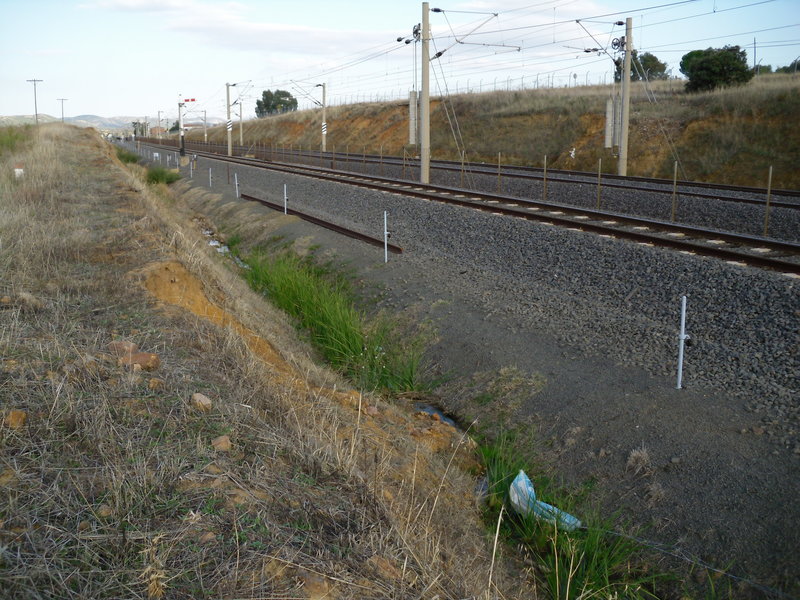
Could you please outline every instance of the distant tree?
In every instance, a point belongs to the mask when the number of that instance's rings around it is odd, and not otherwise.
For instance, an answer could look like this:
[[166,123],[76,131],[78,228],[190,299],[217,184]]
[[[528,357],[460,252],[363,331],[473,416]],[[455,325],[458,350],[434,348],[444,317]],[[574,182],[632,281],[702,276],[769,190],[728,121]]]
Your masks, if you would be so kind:
[[760,64],[754,67],[754,71],[755,75],[769,74],[773,72],[773,69],[771,65],[762,65]]
[[638,59],[639,66],[642,71],[642,75],[647,77],[648,80],[659,79],[667,79],[669,75],[666,63],[662,62],[654,55],[648,52],[644,52]]
[[179,131],[180,125],[179,127],[179,122],[176,120],[172,126],[168,131],[170,133],[174,133]]
[[800,59],[796,59],[786,66],[780,67],[774,70],[777,73],[796,73],[800,64]]
[[298,102],[288,91],[282,90],[277,90],[273,93],[270,89],[262,92],[262,99],[256,101],[256,114],[258,118],[262,118],[272,114],[277,114],[297,110]]
[[[631,56],[632,60],[631,73],[631,81],[637,81],[645,77],[649,80],[658,79],[665,79],[669,76],[667,70],[667,64],[662,62],[654,55],[648,52],[643,53],[640,57],[637,50],[633,49]],[[616,83],[622,81],[622,70],[624,65],[622,57],[614,60],[615,66],[615,72],[614,79]]]
[[680,64],[680,71],[689,78],[685,86],[687,91],[705,91],[712,90],[720,86],[747,84],[755,73],[748,67],[746,52],[738,46],[726,46],[720,49],[709,48],[705,50],[696,50],[688,53],[682,57]]
[[136,121],[131,123],[133,130],[133,134],[136,136],[145,136],[147,132],[146,129],[146,123],[144,122]]

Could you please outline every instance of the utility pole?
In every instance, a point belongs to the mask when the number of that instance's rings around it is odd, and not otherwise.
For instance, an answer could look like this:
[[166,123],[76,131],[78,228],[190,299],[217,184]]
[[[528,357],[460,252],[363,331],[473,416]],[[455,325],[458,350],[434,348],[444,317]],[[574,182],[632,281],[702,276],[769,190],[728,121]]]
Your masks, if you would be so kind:
[[430,76],[429,72],[430,64],[430,43],[429,2],[422,2],[422,20],[421,89],[420,110],[421,114],[420,135],[421,150],[420,155],[420,182],[426,184],[430,182]]
[[618,175],[627,176],[627,165],[629,130],[630,108],[631,66],[631,58],[633,50],[632,29],[632,17],[626,18],[626,30],[624,46],[625,53],[624,58],[622,78],[622,100],[621,131],[618,162]]
[[68,100],[69,99],[64,98],[60,98],[56,100],[61,102],[61,122],[64,123],[64,102]]
[[226,124],[227,134],[227,155],[232,157],[232,130],[233,126],[231,118],[230,88],[237,85],[233,84],[226,83],[226,96],[227,118]]
[[326,83],[321,83],[323,84],[318,84],[314,87],[322,87],[322,114],[321,137],[321,151],[326,153],[326,137],[327,133],[326,110]]
[[207,111],[205,109],[204,111],[204,115],[203,119],[204,125],[204,141],[206,144],[208,140],[207,137],[207,114],[206,116]]
[[27,80],[25,81],[33,83],[34,87],[35,114],[35,123],[38,127],[39,122],[38,121],[38,104],[37,100],[36,83],[44,81],[33,78],[35,79]]
[[185,141],[183,124],[183,120],[182,109],[185,103],[178,101],[178,122],[179,126],[180,146],[180,156],[185,156]]
[[243,106],[242,108],[241,98],[237,101],[239,105],[239,113],[240,121],[239,134],[240,146],[243,146]]
[[161,116],[162,111],[158,110],[158,139],[162,139],[162,129],[161,125],[162,121]]

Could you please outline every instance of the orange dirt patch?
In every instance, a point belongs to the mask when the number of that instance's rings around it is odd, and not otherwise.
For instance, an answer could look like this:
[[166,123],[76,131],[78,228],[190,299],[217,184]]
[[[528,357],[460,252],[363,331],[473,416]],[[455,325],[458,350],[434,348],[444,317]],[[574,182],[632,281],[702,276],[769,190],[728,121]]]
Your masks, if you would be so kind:
[[210,301],[203,290],[201,282],[188,271],[180,262],[172,261],[149,266],[146,270],[147,276],[144,285],[156,298],[165,303],[183,308],[222,327],[230,327],[240,334],[252,351],[279,373],[286,375],[296,375],[293,368],[286,362],[270,343],[247,328],[231,315]]

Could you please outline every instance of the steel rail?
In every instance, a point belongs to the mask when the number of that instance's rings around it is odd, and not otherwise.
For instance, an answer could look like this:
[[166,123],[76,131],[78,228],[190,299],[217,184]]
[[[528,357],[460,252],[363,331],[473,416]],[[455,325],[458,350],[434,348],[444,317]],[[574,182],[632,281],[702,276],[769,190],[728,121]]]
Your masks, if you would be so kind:
[[[408,181],[339,172],[324,168],[265,161],[259,159],[221,156],[215,153],[198,152],[210,158],[255,167],[309,176],[326,180],[402,194],[499,214],[555,224],[566,227],[658,246],[667,247],[692,253],[800,275],[800,263],[700,243],[696,241],[662,236],[672,234],[701,236],[709,240],[718,240],[781,252],[795,256],[800,255],[800,244],[755,236],[749,236],[608,212],[553,203],[548,203],[442,186],[416,184]],[[636,229],[620,229],[619,222]],[[644,232],[654,227],[659,229],[661,236],[652,231]],[[592,219],[599,222],[582,220],[576,217]],[[523,206],[514,208],[507,205]],[[570,214],[573,218],[561,215]]]
[[382,247],[386,246],[389,251],[396,254],[401,254],[404,250],[400,247],[390,243],[385,243],[384,240],[367,235],[305,213],[247,194],[241,193],[240,197],[246,200],[258,202],[265,206],[278,211],[283,211],[287,214],[293,215],[318,226],[328,229],[340,234],[377,246]]
[[[678,188],[678,195],[743,203],[764,204],[766,200],[700,193],[686,188],[711,189],[721,191],[755,194],[765,196],[768,189],[749,186],[741,186],[682,180],[678,180],[676,184]],[[340,160],[347,163],[362,163],[377,164],[382,163],[388,166],[402,166],[405,159],[395,156],[384,156],[373,154],[366,154],[319,152],[281,148],[278,153],[284,156],[295,156],[318,160]],[[639,176],[621,176],[610,173],[602,173],[603,187],[672,194],[672,180]],[[547,176],[548,182],[561,182],[571,184],[595,184],[598,173],[557,169],[548,169],[548,174],[567,176],[563,178]],[[509,164],[502,166],[501,177],[540,180],[544,177],[535,173],[542,173],[543,168]],[[770,200],[772,206],[795,209],[800,209],[800,191],[776,188],[769,191],[772,196],[783,196],[797,199],[797,202],[784,202],[777,200]],[[489,176],[497,176],[497,166],[490,163],[465,162],[463,170]],[[461,162],[440,159],[432,161],[431,168],[440,170],[461,171]],[[625,182],[638,182],[664,186],[663,189],[630,185],[626,183],[612,184],[609,180]],[[262,147],[256,146],[252,147],[236,146],[234,151],[265,153]],[[407,161],[412,166],[418,165],[418,159],[412,158]],[[223,147],[219,144],[210,143],[207,147]],[[193,142],[201,146],[205,145],[198,142]],[[270,149],[270,155],[275,154]]]

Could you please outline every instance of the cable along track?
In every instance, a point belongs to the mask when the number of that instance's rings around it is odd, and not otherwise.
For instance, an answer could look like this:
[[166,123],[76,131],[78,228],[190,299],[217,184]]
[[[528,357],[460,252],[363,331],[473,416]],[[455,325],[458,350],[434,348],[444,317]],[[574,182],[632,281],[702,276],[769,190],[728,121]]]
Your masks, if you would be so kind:
[[507,216],[525,219],[632,241],[647,245],[670,248],[686,253],[712,257],[732,263],[774,270],[800,277],[800,243],[746,235],[605,211],[456,188],[333,170],[331,169],[241,157],[230,157],[209,152],[193,150],[194,154],[208,158],[258,168],[273,170],[419,198]]

